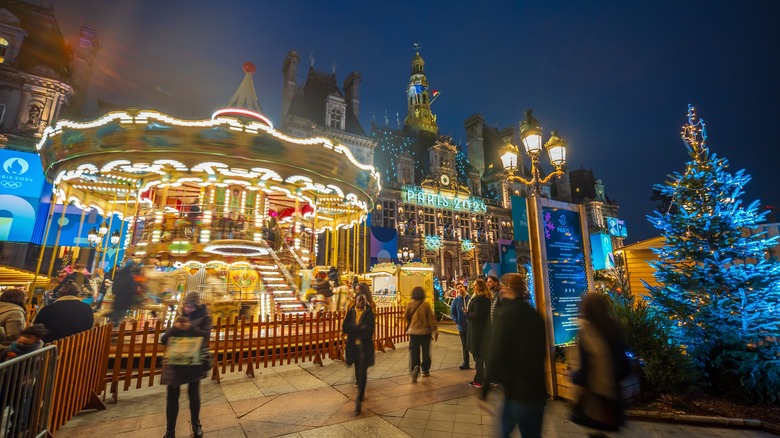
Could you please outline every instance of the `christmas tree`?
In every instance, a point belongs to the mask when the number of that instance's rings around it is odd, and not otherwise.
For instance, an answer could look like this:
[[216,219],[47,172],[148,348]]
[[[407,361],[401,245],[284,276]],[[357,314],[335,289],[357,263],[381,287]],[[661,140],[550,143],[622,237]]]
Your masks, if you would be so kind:
[[692,160],[688,162],[684,173],[674,172],[666,184],[654,186],[657,193],[666,200],[663,209],[647,217],[665,238],[665,246],[654,251],[660,259],[652,263],[659,286],[650,287],[652,305],[671,322],[672,341],[682,346],[695,362],[715,391],[748,399],[778,403],[780,397],[780,262],[766,257],[767,250],[778,243],[775,238],[767,238],[764,233],[752,233],[764,219],[766,212],[760,213],[758,201],[745,206],[740,199],[751,177],[742,170],[729,174],[727,160],[709,152],[704,121],[697,119],[694,108],[689,106],[688,121],[683,127],[682,136]]

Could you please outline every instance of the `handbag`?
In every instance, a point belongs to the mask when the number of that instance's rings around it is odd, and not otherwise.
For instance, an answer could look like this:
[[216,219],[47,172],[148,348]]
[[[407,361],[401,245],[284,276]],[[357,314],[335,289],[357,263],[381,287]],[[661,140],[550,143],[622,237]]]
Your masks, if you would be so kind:
[[622,411],[619,400],[611,400],[594,393],[586,388],[581,388],[580,392],[572,408],[572,421],[583,426],[612,431],[618,430],[623,421]]
[[199,365],[202,361],[202,349],[203,337],[198,336],[196,337],[170,336],[167,341],[164,356],[166,363],[170,365],[188,366]]

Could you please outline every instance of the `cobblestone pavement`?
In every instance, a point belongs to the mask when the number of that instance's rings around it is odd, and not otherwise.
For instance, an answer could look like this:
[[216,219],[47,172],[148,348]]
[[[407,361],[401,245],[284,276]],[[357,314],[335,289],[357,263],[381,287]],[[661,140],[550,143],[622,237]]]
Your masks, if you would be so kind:
[[[498,434],[496,418],[478,408],[474,395],[477,391],[467,385],[474,373],[457,369],[461,357],[459,336],[442,334],[438,342],[431,345],[433,361],[431,376],[413,384],[408,374],[408,356],[405,343],[394,350],[376,353],[376,365],[369,370],[369,380],[362,414],[354,414],[354,373],[341,362],[326,360],[322,367],[310,363],[294,364],[256,370],[254,379],[240,372],[225,375],[220,385],[208,380],[201,381],[202,402],[201,419],[206,437],[402,437],[492,437]],[[56,435],[62,437],[156,437],[165,434],[165,387],[155,386],[120,393],[118,404],[107,404],[107,410],[80,413]],[[637,421],[630,421],[624,429],[609,436],[634,437],[768,437],[772,435],[760,431]],[[544,437],[585,437],[588,431],[567,420],[568,404],[562,401],[548,402],[544,423]],[[183,389],[177,431],[179,437],[191,437],[186,390]],[[494,394],[491,402],[494,412],[500,402],[498,394]]]

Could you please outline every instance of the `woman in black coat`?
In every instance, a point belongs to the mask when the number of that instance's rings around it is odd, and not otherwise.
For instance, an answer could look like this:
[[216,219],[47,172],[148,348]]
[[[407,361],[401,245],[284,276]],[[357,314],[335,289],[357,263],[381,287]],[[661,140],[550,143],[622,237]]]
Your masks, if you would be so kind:
[[367,367],[374,365],[374,346],[375,316],[370,306],[368,306],[366,297],[362,294],[358,294],[355,299],[355,306],[349,310],[344,320],[342,329],[347,338],[345,356],[347,365],[354,365],[356,381],[358,388],[358,394],[356,398],[355,412],[360,414],[361,404],[364,398],[367,379]]
[[167,393],[166,413],[167,429],[165,438],[174,438],[179,406],[180,385],[188,384],[188,391],[193,437],[200,438],[204,435],[199,419],[200,404],[199,381],[207,376],[208,363],[205,359],[208,354],[210,336],[212,325],[212,319],[206,308],[201,302],[197,292],[188,292],[183,302],[183,316],[161,338],[160,342],[165,345],[172,343],[171,339],[180,337],[193,338],[202,338],[200,350],[200,361],[191,365],[173,365],[168,362],[167,355],[163,368],[160,383],[168,386]]
[[468,323],[467,338],[467,342],[469,350],[474,357],[476,373],[470,385],[477,388],[481,388],[485,383],[485,357],[488,350],[486,337],[488,330],[487,330],[490,319],[491,296],[489,288],[484,280],[478,279],[474,285],[474,296],[469,302],[468,307],[465,312]]

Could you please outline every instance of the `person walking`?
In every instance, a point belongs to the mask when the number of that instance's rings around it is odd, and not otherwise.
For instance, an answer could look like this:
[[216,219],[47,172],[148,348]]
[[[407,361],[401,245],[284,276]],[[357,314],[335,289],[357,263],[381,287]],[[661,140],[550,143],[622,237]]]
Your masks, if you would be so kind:
[[458,369],[465,370],[470,369],[469,362],[469,351],[467,339],[468,327],[468,321],[466,317],[466,310],[469,304],[470,299],[464,286],[460,285],[457,288],[457,294],[450,306],[450,315],[452,319],[456,324],[460,336],[463,360]]
[[631,368],[630,361],[625,354],[625,345],[623,331],[620,323],[614,315],[608,300],[603,294],[589,293],[584,296],[580,305],[581,317],[578,344],[580,368],[572,374],[572,382],[582,388],[572,409],[571,420],[577,424],[596,429],[616,432],[625,422],[621,393],[620,380],[628,376]]
[[80,289],[73,281],[69,280],[59,289],[59,298],[54,302],[42,308],[36,316],[34,322],[45,325],[48,332],[43,338],[44,343],[52,342],[91,329],[94,324],[94,318],[91,306],[79,300]]
[[[407,322],[407,332],[410,336],[409,349],[410,347],[410,367],[412,375],[412,382],[416,383],[421,371],[423,377],[428,377],[430,374],[431,359],[430,354],[430,342],[432,337],[436,342],[438,339],[438,332],[435,319],[432,308],[425,301],[425,292],[422,287],[418,286],[412,289],[411,296],[412,300],[407,306],[405,312],[405,318]],[[422,361],[419,359],[422,353]]]
[[141,286],[134,276],[135,263],[129,260],[116,274],[111,290],[113,295],[113,303],[111,312],[108,317],[111,322],[117,327],[126,315],[128,310],[131,309],[136,301],[136,297]]
[[21,288],[10,288],[3,291],[0,297],[0,329],[2,329],[3,335],[0,341],[0,349],[5,349],[15,340],[26,324],[26,294]]
[[485,358],[488,352],[487,346],[488,342],[488,329],[490,318],[491,300],[490,291],[485,280],[477,279],[474,284],[474,296],[470,301],[465,313],[468,321],[468,334],[467,339],[469,350],[474,357],[475,363],[475,375],[469,385],[476,388],[481,388],[487,383],[485,373]]
[[355,413],[359,414],[361,410],[361,404],[365,397],[365,392],[367,381],[367,373],[368,367],[373,366],[375,357],[374,348],[375,315],[367,300],[366,295],[358,294],[355,301],[355,306],[349,310],[343,322],[342,331],[347,337],[345,356],[347,366],[354,365],[356,382],[358,386],[358,392],[355,403]]
[[354,307],[356,303],[356,300],[359,295],[363,295],[366,299],[367,304],[371,309],[376,316],[377,312],[377,306],[373,298],[370,287],[365,283],[359,283],[355,288],[355,296],[348,301],[346,308],[348,310]]
[[[546,338],[543,318],[522,298],[529,292],[525,279],[517,274],[505,274],[501,308],[496,315],[487,368],[489,380],[500,384],[504,391],[504,399],[500,421],[501,437],[508,437],[517,426],[523,438],[540,438],[547,395],[545,385],[545,370]],[[483,385],[482,401],[483,405],[491,385]]]
[[200,410],[200,401],[199,382],[207,376],[207,371],[211,368],[208,353],[212,324],[212,319],[205,305],[201,303],[198,292],[192,291],[185,295],[182,315],[171,328],[166,331],[161,338],[160,343],[167,346],[160,384],[167,385],[166,418],[166,433],[164,438],[175,438],[175,431],[179,408],[180,385],[188,384],[188,393],[192,431],[195,438],[200,438],[204,435],[199,418]]

